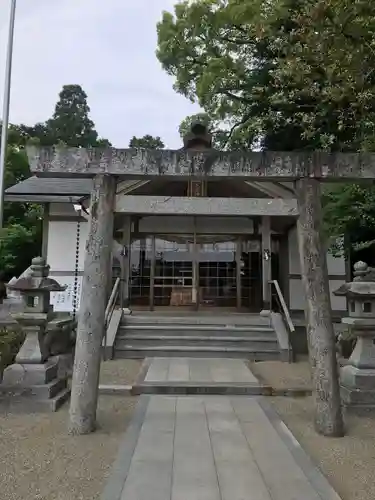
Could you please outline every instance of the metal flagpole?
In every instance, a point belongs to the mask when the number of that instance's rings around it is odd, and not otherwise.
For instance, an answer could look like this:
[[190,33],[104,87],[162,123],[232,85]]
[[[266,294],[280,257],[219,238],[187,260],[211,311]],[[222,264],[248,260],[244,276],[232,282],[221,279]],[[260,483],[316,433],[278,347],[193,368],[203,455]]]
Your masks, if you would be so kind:
[[16,7],[16,0],[11,0],[9,28],[6,61],[5,78],[3,103],[2,128],[0,150],[0,229],[3,225],[4,193],[5,175],[6,158],[7,142],[8,138],[9,116],[11,81],[12,64],[14,31]]

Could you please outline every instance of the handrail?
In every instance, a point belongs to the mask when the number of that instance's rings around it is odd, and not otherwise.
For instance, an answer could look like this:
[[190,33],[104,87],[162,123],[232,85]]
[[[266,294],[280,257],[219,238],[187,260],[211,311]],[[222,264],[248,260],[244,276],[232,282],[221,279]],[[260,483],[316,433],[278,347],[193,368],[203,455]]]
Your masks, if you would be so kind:
[[115,282],[112,291],[105,311],[104,328],[104,361],[106,356],[107,334],[108,327],[110,323],[116,304],[118,298],[121,279],[118,277]]
[[277,280],[270,280],[269,283],[271,287],[271,310],[272,308],[272,286],[274,286],[276,292],[277,300],[279,305],[280,311],[285,321],[288,328],[288,353],[289,363],[291,360],[291,334],[296,331],[292,320],[282,292],[279,284]]

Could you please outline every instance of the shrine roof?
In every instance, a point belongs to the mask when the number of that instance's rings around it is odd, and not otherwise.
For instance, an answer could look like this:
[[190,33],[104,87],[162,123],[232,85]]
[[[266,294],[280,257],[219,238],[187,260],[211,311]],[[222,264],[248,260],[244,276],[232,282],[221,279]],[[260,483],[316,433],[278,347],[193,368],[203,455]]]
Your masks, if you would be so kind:
[[[16,201],[21,202],[28,201],[43,202],[47,203],[49,202],[70,201],[74,202],[90,194],[92,186],[92,180],[79,178],[72,179],[66,178],[40,178],[33,176],[9,188],[5,192],[5,197],[6,201]],[[71,197],[71,200],[66,199]]]

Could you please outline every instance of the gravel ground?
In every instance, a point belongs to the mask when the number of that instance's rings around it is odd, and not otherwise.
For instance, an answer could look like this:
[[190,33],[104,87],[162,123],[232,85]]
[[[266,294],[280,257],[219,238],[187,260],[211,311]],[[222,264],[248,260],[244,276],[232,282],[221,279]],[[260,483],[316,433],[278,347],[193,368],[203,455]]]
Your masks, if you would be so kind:
[[290,363],[279,361],[274,361],[256,362],[249,365],[252,372],[263,382],[268,384],[277,389],[310,388],[311,386],[310,366],[307,357],[305,358],[301,358],[297,363]]
[[101,366],[100,377],[100,384],[111,385],[111,384],[116,385],[132,385],[135,381],[140,370],[143,362],[143,360],[123,359],[125,360],[116,360],[106,361],[102,362]]
[[337,439],[333,438],[326,438],[317,434],[314,429],[312,420],[313,410],[313,402],[311,397],[296,399],[280,397],[276,398],[269,398],[281,417],[309,455],[324,473],[343,500],[375,500],[375,483],[374,479],[375,463],[375,417],[367,416],[358,417],[351,415],[346,415],[346,423],[347,433],[345,437]]
[[[65,404],[57,413],[49,414],[16,415],[0,416],[0,500],[94,500],[99,499],[117,453],[120,442],[130,420],[136,403],[136,398],[113,396],[99,396],[97,420],[99,427],[95,433],[86,436],[72,437],[67,434],[69,403]],[[101,384],[116,384],[127,385],[133,383],[139,372],[143,360],[116,360],[102,363],[100,380]]]
[[67,434],[68,403],[55,414],[11,415],[0,417],[0,496],[2,500],[98,500],[109,474],[124,432],[128,426],[137,399],[114,396],[100,396],[98,407],[98,422],[99,428],[95,433],[85,436],[72,437]]

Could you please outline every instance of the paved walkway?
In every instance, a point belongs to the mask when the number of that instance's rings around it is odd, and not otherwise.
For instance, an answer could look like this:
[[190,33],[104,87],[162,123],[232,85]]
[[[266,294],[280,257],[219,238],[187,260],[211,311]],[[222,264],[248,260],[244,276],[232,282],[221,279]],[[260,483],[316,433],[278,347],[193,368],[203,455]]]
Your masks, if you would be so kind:
[[113,470],[112,475],[102,496],[102,500],[308,500],[340,500],[319,471],[310,461],[288,430],[262,398],[209,396],[201,397],[141,396],[133,422],[126,435]]
[[165,358],[160,357],[152,359],[145,378],[145,382],[149,383],[166,382],[187,382],[226,383],[257,383],[258,381],[248,368],[244,361],[239,359],[217,358]]
[[[126,433],[107,485],[100,500],[340,500],[320,471],[312,463],[285,425],[279,418],[265,398],[242,396],[197,396],[141,395],[133,420]],[[256,379],[242,360],[154,358],[150,363],[146,378],[150,382],[187,382],[194,380],[210,383],[253,383]]]

